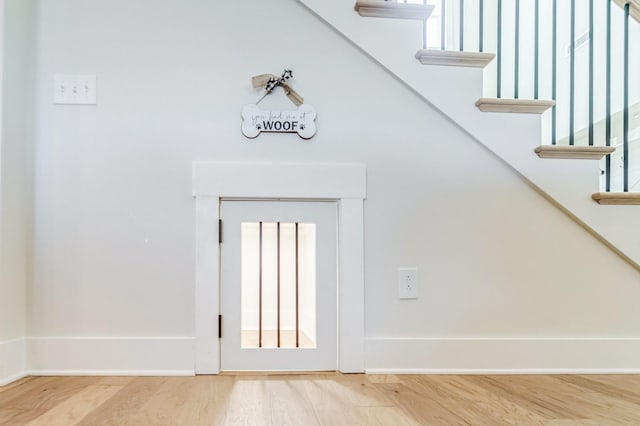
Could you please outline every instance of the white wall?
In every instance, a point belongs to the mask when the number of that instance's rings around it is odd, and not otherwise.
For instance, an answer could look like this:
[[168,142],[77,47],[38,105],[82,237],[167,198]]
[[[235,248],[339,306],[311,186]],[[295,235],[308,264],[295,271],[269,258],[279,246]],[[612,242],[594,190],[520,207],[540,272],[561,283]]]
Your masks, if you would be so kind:
[[[59,0],[38,2],[36,89],[35,259],[29,330],[35,349],[80,357],[92,353],[81,345],[103,337],[166,339],[194,336],[194,203],[190,196],[192,160],[360,162],[367,165],[368,185],[365,215],[366,334],[369,339],[368,368],[431,368],[437,355],[431,346],[406,357],[406,342],[435,338],[439,356],[450,349],[437,345],[437,339],[467,339],[466,355],[473,356],[475,339],[557,339],[628,338],[636,349],[640,330],[636,302],[640,297],[639,273],[534,191],[518,174],[293,0],[229,2],[190,1]],[[261,96],[250,88],[250,76],[267,72],[279,73],[285,66],[294,70],[294,86],[318,111],[318,135],[307,143],[292,135],[264,135],[249,141],[240,134],[240,110],[243,105]],[[51,96],[54,73],[97,74],[99,106],[95,107],[53,106]],[[397,300],[396,267],[419,267],[421,280],[420,300]],[[58,363],[33,356],[31,369],[80,369],[68,359]],[[437,368],[492,368],[486,364],[462,363],[450,352]],[[497,365],[510,355],[499,342],[490,347]],[[593,365],[636,368],[605,357]],[[280,93],[260,105],[291,105]],[[535,356],[520,368],[537,368]],[[157,367],[182,371],[187,363],[179,365]],[[555,347],[553,353],[572,353],[572,349]],[[131,346],[118,344],[115,352],[131,350]],[[565,368],[584,365],[577,359]]]
[[33,16],[34,2],[27,0],[6,0],[0,3],[0,29],[1,57],[1,93],[0,144],[1,150],[0,179],[0,383],[24,370],[24,349],[21,340],[26,336],[26,296],[31,266],[30,261],[32,230],[32,159],[33,155],[29,121],[32,93],[31,89],[32,77],[31,73]]

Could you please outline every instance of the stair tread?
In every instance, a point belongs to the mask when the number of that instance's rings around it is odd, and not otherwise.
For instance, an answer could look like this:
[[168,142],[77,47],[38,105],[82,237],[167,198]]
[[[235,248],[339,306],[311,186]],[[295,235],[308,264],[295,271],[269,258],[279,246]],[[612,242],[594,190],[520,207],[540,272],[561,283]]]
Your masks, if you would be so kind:
[[425,20],[429,18],[434,10],[435,6],[426,4],[398,3],[389,1],[377,0],[357,0],[354,8],[361,16],[368,17],[376,17],[402,19]]
[[415,56],[422,64],[429,65],[460,66],[483,68],[493,60],[496,55],[492,53],[480,52],[448,51],[446,50],[419,49],[415,55]]
[[612,153],[616,150],[615,147],[599,146],[579,146],[557,145],[545,145],[537,147],[534,151],[541,158],[574,159],[588,159],[599,160],[605,156]]
[[546,100],[516,99],[494,98],[480,98],[475,104],[482,112],[495,112],[518,113],[526,113],[541,114],[555,105],[555,101],[551,100]]
[[640,205],[640,193],[622,192],[600,192],[592,195],[592,199],[602,205]]

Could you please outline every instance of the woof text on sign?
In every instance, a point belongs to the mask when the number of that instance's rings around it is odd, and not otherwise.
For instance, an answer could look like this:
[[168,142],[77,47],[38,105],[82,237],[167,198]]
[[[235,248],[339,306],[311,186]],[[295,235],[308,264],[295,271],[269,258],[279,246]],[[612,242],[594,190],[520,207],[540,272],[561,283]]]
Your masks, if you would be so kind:
[[256,104],[249,104],[244,107],[242,111],[243,124],[242,125],[242,133],[249,138],[255,138],[262,132],[297,133],[302,139],[309,139],[314,136],[317,130],[315,122],[316,114],[315,110],[311,105],[301,104],[297,110],[281,111],[277,111],[261,110]]

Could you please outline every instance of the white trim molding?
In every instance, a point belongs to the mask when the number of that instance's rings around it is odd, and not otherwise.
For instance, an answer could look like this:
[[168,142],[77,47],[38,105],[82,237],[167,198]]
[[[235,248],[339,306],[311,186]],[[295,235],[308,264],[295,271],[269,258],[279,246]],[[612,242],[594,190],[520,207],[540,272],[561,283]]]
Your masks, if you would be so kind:
[[0,343],[0,386],[3,386],[27,376],[26,368],[27,350],[27,344],[25,338],[19,338]]
[[636,374],[640,373],[640,338],[368,338],[366,342],[367,364],[366,373],[371,374]]
[[217,239],[220,200],[224,198],[261,199],[333,200],[338,203],[339,248],[338,361],[338,369],[343,372],[363,372],[365,367],[364,340],[364,225],[363,204],[366,197],[366,166],[358,164],[274,163],[229,162],[193,162],[193,195],[196,200],[196,255],[195,370],[197,374],[217,374],[220,370],[220,345],[217,335],[217,317],[219,313],[219,245]]
[[353,198],[358,199],[366,199],[366,166],[358,164],[282,163],[222,162],[193,162],[193,197],[246,198],[333,199]]
[[29,368],[29,375],[94,375],[173,376],[177,375],[184,376],[194,375],[193,357],[194,347],[194,337],[29,337],[28,342],[28,351],[27,364]]

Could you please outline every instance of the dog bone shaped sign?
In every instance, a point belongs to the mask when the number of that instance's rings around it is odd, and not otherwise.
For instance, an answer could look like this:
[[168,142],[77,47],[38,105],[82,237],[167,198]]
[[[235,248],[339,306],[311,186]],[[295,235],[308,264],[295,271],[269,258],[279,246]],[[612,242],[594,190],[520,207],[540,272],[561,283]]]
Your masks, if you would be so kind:
[[272,110],[262,110],[255,104],[248,104],[242,110],[242,133],[249,138],[255,138],[262,132],[297,133],[302,139],[309,139],[314,136],[317,130],[315,122],[316,114],[315,110],[311,105],[301,104],[297,110],[278,111]]

